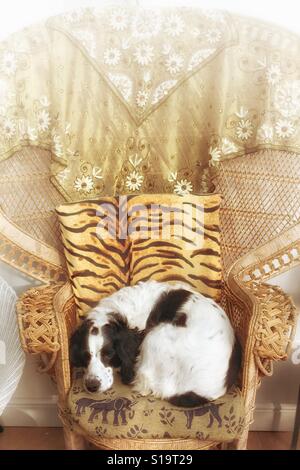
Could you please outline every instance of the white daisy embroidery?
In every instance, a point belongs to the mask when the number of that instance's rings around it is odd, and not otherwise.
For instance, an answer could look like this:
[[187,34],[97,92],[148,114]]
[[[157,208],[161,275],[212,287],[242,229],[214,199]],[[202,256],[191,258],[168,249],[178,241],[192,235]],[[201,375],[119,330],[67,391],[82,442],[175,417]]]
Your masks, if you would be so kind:
[[278,136],[278,137],[283,139],[291,137],[295,132],[295,128],[292,122],[283,118],[276,123],[275,128],[276,133]]
[[116,48],[109,48],[111,49],[107,49],[104,53],[104,60],[105,64],[112,66],[115,66],[119,64],[121,56],[121,52]]
[[146,66],[150,64],[152,61],[154,56],[153,47],[149,45],[143,44],[143,45],[136,47],[133,55],[134,57],[134,61],[138,63],[138,64],[142,66]]
[[147,40],[155,36],[160,32],[161,24],[159,16],[155,12],[147,11],[138,13],[134,18],[132,24],[132,36],[140,40]]
[[285,117],[289,117],[300,113],[300,80],[292,80],[287,82],[277,87],[274,97],[274,101],[276,109]]
[[207,41],[211,44],[214,44],[219,42],[221,38],[222,34],[221,33],[218,29],[210,29],[206,34]]
[[272,64],[271,66],[267,68],[266,73],[266,78],[268,82],[269,83],[273,85],[279,82],[281,78],[282,74],[281,73],[280,66],[276,64]]
[[74,187],[78,192],[82,191],[83,192],[89,193],[94,189],[94,185],[93,180],[91,176],[84,176],[82,177],[77,177],[75,181],[74,182]]
[[175,186],[174,187],[174,193],[179,194],[177,195],[184,196],[190,194],[193,190],[193,188],[192,183],[185,179],[183,179],[181,180],[176,182]]
[[182,68],[184,64],[184,58],[181,56],[177,54],[173,54],[167,59],[165,64],[168,71],[169,72],[173,75],[179,73]]
[[149,94],[147,91],[141,90],[139,91],[138,92],[136,98],[136,103],[138,107],[143,108],[145,107],[147,103],[149,98]]
[[4,120],[4,122],[2,128],[4,136],[6,139],[10,139],[13,138],[16,133],[16,122],[8,118]]
[[17,60],[15,54],[12,52],[5,52],[2,58],[0,68],[3,73],[9,77],[15,74],[17,69]]
[[113,30],[120,32],[120,31],[124,31],[128,26],[128,17],[127,13],[123,10],[119,10],[112,13],[109,23]]
[[37,127],[40,132],[44,132],[48,130],[50,125],[51,119],[49,112],[45,110],[43,110],[39,112],[37,116]]
[[166,21],[165,28],[165,32],[170,36],[175,37],[180,35],[184,31],[185,27],[183,20],[177,15],[171,15]]
[[245,120],[243,119],[239,121],[237,126],[236,129],[236,133],[237,137],[241,140],[248,140],[253,134],[253,125],[249,119]]
[[140,189],[142,184],[143,184],[144,178],[144,177],[137,172],[135,171],[134,171],[129,175],[127,176],[126,183],[127,188],[131,191],[136,191]]

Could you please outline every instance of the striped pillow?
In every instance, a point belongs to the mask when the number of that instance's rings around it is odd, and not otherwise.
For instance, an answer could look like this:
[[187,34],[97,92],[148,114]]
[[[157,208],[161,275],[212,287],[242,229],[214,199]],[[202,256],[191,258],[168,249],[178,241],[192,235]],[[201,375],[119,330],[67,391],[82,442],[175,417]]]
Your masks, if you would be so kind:
[[176,282],[181,281],[189,284],[201,293],[218,301],[220,297],[222,276],[220,253],[219,211],[220,195],[190,195],[182,197],[174,195],[162,194],[158,195],[148,195],[109,197],[62,205],[57,208],[66,258],[71,282],[73,287],[79,315],[84,315],[104,297],[126,285],[133,285],[140,281],[151,279],[161,281]]

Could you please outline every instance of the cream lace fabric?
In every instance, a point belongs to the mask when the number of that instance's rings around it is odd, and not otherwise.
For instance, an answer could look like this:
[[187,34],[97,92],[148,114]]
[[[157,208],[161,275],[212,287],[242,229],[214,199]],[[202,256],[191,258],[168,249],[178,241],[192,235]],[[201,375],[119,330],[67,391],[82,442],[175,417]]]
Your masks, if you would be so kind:
[[248,154],[261,148],[276,148],[299,152],[300,148],[300,42],[297,36],[272,25],[219,12],[185,8],[156,10],[108,7],[100,10],[85,9],[53,18],[44,24],[24,30],[0,45],[0,159],[6,159],[23,146],[37,146],[52,151],[52,182],[68,201],[97,196],[127,193],[171,192],[181,195],[211,191],[209,172],[220,160]]

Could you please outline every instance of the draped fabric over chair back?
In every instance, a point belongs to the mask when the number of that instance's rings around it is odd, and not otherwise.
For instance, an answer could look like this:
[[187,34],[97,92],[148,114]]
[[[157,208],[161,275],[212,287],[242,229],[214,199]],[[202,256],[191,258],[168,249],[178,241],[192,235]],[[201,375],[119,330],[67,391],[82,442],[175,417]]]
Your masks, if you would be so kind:
[[[299,240],[300,192],[300,40],[296,35],[270,24],[221,12],[187,8],[150,10],[108,7],[103,9],[85,9],[56,17],[14,35],[0,45],[0,258],[25,273],[45,283],[63,282],[67,279],[55,207],[64,202],[118,194],[172,193],[184,196],[191,193],[208,193],[215,189],[223,195],[221,218],[223,263],[227,273],[235,262],[261,246],[285,234],[287,241]],[[277,260],[278,273],[299,262],[299,252],[295,247],[286,260]],[[252,276],[256,279],[268,279],[268,264],[263,272]]]

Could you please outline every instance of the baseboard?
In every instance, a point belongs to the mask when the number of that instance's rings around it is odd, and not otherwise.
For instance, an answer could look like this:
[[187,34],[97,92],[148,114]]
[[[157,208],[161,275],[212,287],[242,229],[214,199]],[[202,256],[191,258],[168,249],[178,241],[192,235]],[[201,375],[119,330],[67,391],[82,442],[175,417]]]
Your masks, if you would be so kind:
[[[52,427],[60,427],[61,423],[58,417],[56,404],[57,400],[57,396],[52,396],[44,399],[40,399],[17,398],[12,400],[5,410],[0,419],[1,424],[5,426],[29,426]],[[280,405],[279,407],[272,404],[257,405],[254,415],[254,421],[251,426],[251,431],[290,431],[293,429],[296,409],[295,405]]]
[[251,426],[249,430],[256,431],[292,431],[293,429],[296,410],[296,405],[285,405],[261,404],[257,404],[254,414],[254,421]]
[[26,398],[16,398],[11,401],[0,418],[1,424],[5,426],[54,427],[60,427],[61,423],[58,417],[57,408],[57,396],[51,396],[44,399],[38,398],[34,398],[30,399]]

